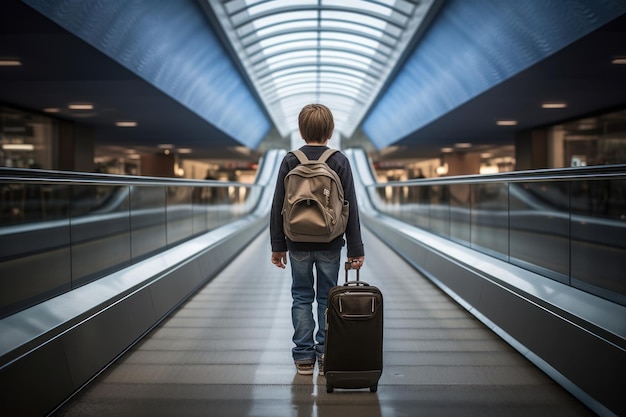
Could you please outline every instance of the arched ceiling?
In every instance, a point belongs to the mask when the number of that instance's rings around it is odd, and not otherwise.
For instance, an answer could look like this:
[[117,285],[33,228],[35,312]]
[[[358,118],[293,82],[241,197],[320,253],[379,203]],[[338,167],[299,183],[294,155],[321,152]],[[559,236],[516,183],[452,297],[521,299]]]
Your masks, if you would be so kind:
[[336,131],[347,138],[352,135],[415,35],[437,2],[432,0],[261,0],[202,0],[207,2],[236,53],[242,65],[281,135],[285,136],[297,131],[297,114],[305,104],[316,102],[325,103],[334,113]]
[[[48,4],[45,0],[3,0],[0,4],[0,57],[20,58],[22,66],[0,68],[0,104],[36,112],[48,107],[60,107],[56,117],[89,126],[99,150],[111,145],[124,149],[143,146],[157,150],[158,144],[171,144],[176,148],[189,148],[193,151],[185,157],[200,159],[233,158],[240,154],[241,143],[218,126],[210,123],[158,88],[25,4],[35,1]],[[512,145],[519,132],[613,109],[623,109],[626,95],[626,65],[614,65],[612,59],[626,56],[626,14],[622,14],[584,37],[462,104],[389,146],[381,149],[380,158],[425,159],[439,156],[442,148],[462,142],[477,144]],[[413,53],[421,53],[428,37],[433,34],[450,7],[464,5],[467,0],[436,0],[402,55],[401,50],[381,56],[399,56],[397,67],[407,66]],[[177,3],[177,8],[155,8],[154,13],[166,20],[180,22],[179,8],[193,6],[200,15],[205,8],[212,10],[208,0],[159,0],[158,4]],[[237,72],[246,77],[244,86],[260,105],[264,104],[224,33],[218,33]],[[189,47],[192,42],[186,42],[164,61],[174,65],[174,73],[185,75],[178,63],[187,63],[185,53],[203,53]],[[102,5],[118,4],[124,12],[130,4],[153,8],[157,1],[144,2],[110,1],[76,2],[65,0],[77,9],[88,8],[87,4]],[[581,0],[545,3],[546,7],[563,4],[610,5],[624,8],[620,0],[585,1]],[[171,33],[153,21],[149,34],[153,47],[159,50],[163,44],[156,35]],[[418,108],[406,100],[392,105],[380,106],[400,115]],[[228,4],[243,13],[238,19],[244,19],[249,12],[243,0],[220,2],[224,14]],[[225,112],[229,116],[238,117],[239,123],[250,125],[249,113],[237,105],[235,110]],[[96,103],[95,111],[69,110],[67,104],[75,101]],[[540,104],[546,100],[561,100],[567,102],[567,108],[545,109]],[[271,115],[278,120],[295,122],[300,106],[297,102],[289,115]],[[272,56],[279,58],[282,48],[295,45],[299,35],[294,40],[278,42]],[[132,129],[115,127],[115,120],[138,120],[138,126]],[[520,121],[516,126],[499,126],[494,121],[501,116]],[[207,29],[223,32],[214,15],[204,22]],[[293,2],[292,12],[314,7],[304,1]],[[464,19],[469,34],[481,28],[473,19]],[[391,85],[387,82],[372,103],[381,102]],[[316,97],[314,90],[301,101],[326,101],[326,97]],[[261,32],[254,32],[249,41],[260,47]],[[267,88],[278,94],[282,92],[272,77]],[[251,44],[241,44],[250,48],[251,58],[257,60],[261,57]],[[562,34],[560,20],[546,27]],[[483,0],[508,10],[509,5],[496,0]],[[372,75],[363,70],[362,80],[376,79],[376,70]],[[572,8],[570,16],[589,16],[576,8]],[[340,8],[321,1],[320,5],[336,12]],[[450,49],[438,48],[444,56],[455,57]],[[525,0],[524,4],[540,7],[544,2]],[[402,69],[392,69],[391,78],[398,79]],[[273,143],[286,142],[271,131]],[[213,94],[204,94],[213,104],[218,103]],[[381,38],[378,50],[385,51],[385,38]],[[346,0],[335,2],[342,7],[353,3]],[[363,1],[358,4],[389,4],[384,2]],[[370,120],[375,110],[369,111],[362,120]],[[385,125],[396,127],[397,123],[384,119]],[[290,83],[302,87],[297,81],[285,79],[284,83]],[[198,38],[207,31],[192,31]],[[260,7],[275,2],[255,2]],[[154,14],[139,15],[143,19],[150,19]],[[287,13],[291,6],[285,5],[281,12]],[[316,77],[315,72],[308,72],[306,77]],[[347,127],[342,134],[350,139]],[[195,84],[203,78],[191,77]],[[232,97],[234,92],[230,89],[225,96]],[[218,76],[219,86],[227,88]],[[374,13],[366,9],[362,16]],[[356,41],[350,35],[345,42]],[[354,83],[356,77],[344,77]],[[468,66],[468,73],[477,73]],[[358,129],[356,137],[365,132]],[[213,59],[209,64],[218,67]],[[494,30],[490,25],[483,30]],[[346,36],[348,31],[337,31]]]

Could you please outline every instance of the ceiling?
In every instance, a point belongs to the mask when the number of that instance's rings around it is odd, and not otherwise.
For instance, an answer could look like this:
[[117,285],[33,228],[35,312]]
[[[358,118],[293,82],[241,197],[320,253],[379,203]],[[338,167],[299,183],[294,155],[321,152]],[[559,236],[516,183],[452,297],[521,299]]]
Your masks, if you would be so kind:
[[[0,4],[0,57],[19,57],[24,64],[19,67],[0,67],[0,103],[37,112],[49,107],[60,107],[59,117],[93,126],[97,145],[109,145],[122,149],[129,147],[155,147],[159,144],[172,144],[179,148],[191,148],[193,158],[256,158],[258,153],[242,150],[239,144],[179,103],[106,56],[17,0],[3,0]],[[534,127],[557,123],[592,113],[621,107],[626,104],[626,65],[611,65],[611,59],[616,56],[626,56],[626,15],[623,15],[602,28],[462,105],[410,135],[383,152],[386,158],[439,157],[441,147],[454,145],[457,141],[485,145],[512,145],[516,132]],[[68,103],[85,100],[98,103],[98,111],[71,111],[66,108]],[[125,119],[129,113],[138,123],[137,128],[117,128],[113,122]],[[569,106],[564,109],[542,109],[540,103],[552,100],[566,101]],[[519,120],[518,126],[501,127],[494,123],[500,116]],[[273,129],[275,139],[280,135]]]
[[[177,148],[192,148],[194,157],[218,159],[259,157],[253,152],[242,149],[241,145],[184,106],[118,63],[40,14],[19,0],[1,0],[0,5],[0,57],[19,57],[24,64],[19,67],[0,67],[0,104],[43,113],[43,109],[53,107],[61,110],[53,116],[93,126],[94,140],[101,151],[117,151],[128,147],[154,149],[160,144],[173,144]],[[98,104],[93,111],[72,111],[67,108],[68,104],[85,101]],[[115,126],[115,121],[130,119],[138,122],[137,128],[120,128]],[[101,145],[112,145],[104,150]]]
[[208,15],[214,25],[221,27],[281,135],[285,136],[298,131],[297,121],[299,109],[311,102],[325,103],[333,112],[335,129],[342,137],[350,137],[375,99],[416,33],[437,8],[435,0],[388,0],[380,2],[329,0],[277,0],[269,2],[257,0],[200,0],[209,4]]
[[[626,13],[596,31],[467,102],[395,144],[393,152],[388,152],[388,157],[399,156],[415,157],[423,153],[434,154],[439,148],[465,142],[485,146],[503,144],[514,144],[515,133],[533,128],[557,124],[573,119],[616,110],[626,110],[626,65],[616,65],[611,62],[616,57],[626,57]],[[556,101],[567,103],[567,107],[560,109],[543,109],[541,103]],[[516,126],[497,126],[495,120],[510,119],[519,121]]]

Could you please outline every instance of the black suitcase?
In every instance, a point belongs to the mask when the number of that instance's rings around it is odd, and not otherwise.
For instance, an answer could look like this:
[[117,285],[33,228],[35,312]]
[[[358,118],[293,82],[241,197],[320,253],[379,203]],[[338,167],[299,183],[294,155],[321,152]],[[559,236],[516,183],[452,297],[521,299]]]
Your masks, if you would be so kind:
[[359,270],[357,269],[356,281],[348,281],[348,271],[351,267],[350,262],[345,263],[345,284],[333,287],[329,292],[325,322],[326,334],[324,360],[324,375],[326,379],[326,391],[331,394],[335,388],[346,388],[350,389],[369,388],[371,392],[376,392],[382,372],[383,360],[383,299],[381,291],[376,287],[365,282],[359,280]]

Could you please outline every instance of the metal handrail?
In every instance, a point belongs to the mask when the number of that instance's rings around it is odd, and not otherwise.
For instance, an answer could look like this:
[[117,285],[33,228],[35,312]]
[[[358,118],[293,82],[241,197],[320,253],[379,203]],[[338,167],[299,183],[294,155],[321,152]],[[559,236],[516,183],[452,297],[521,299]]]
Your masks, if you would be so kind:
[[545,169],[506,172],[493,174],[482,174],[451,176],[435,178],[415,179],[403,181],[393,181],[382,183],[371,184],[370,187],[376,188],[390,186],[427,185],[456,184],[481,183],[505,181],[510,182],[527,182],[550,181],[581,180],[592,179],[612,179],[626,177],[626,164],[615,164],[610,165]]

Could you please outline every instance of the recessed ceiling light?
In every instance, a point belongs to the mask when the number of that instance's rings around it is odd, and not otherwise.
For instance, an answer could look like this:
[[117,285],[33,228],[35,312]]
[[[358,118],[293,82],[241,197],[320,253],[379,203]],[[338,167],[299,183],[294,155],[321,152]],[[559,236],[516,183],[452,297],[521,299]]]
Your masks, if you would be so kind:
[[611,64],[622,65],[626,65],[626,57],[624,56],[620,56],[618,57],[614,57],[611,62],[613,63]]
[[470,148],[472,146],[471,143],[457,143],[453,146],[455,146],[455,148]]
[[565,108],[567,107],[567,103],[563,102],[544,102],[546,103],[542,103],[542,108],[549,109],[560,109]]
[[11,58],[2,58],[4,59],[0,59],[0,67],[12,67],[21,66],[22,64],[20,60]]
[[497,120],[496,123],[499,126],[514,126],[518,124],[519,123],[515,120]]
[[119,121],[114,124],[119,127],[135,127],[137,126],[137,122],[133,121]]
[[34,150],[34,145],[32,144],[2,144],[2,149],[6,150],[23,151],[30,151]]
[[598,126],[594,123],[581,123],[578,125],[578,129],[583,130],[591,130],[596,128]]
[[47,113],[56,113],[60,112],[60,109],[55,107],[52,107],[48,108],[44,108],[43,111]]
[[73,104],[71,104],[67,107],[70,109],[75,110],[92,110],[94,106],[92,105],[94,104],[84,103],[77,103]]
[[453,152],[454,149],[451,147],[443,147],[445,148],[441,148],[441,152],[444,153],[448,153]]
[[178,151],[179,154],[188,154],[192,153],[192,149],[188,148],[179,148]]
[[170,149],[174,148],[174,145],[172,144],[160,144],[156,146],[158,147],[156,148],[161,149]]

